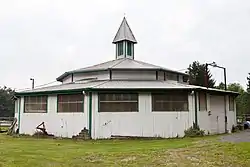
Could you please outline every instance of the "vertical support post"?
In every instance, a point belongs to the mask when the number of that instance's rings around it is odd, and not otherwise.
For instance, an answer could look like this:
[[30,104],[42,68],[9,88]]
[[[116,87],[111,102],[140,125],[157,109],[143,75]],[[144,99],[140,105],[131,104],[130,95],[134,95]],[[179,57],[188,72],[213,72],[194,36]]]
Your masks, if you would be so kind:
[[30,79],[32,82],[32,89],[34,89],[34,78],[30,78]]
[[112,70],[110,68],[109,73],[109,79],[112,80]]
[[198,127],[198,120],[197,107],[197,93],[198,92],[194,91],[195,105],[195,126]]
[[[224,101],[225,115],[225,133],[227,133],[227,104],[226,106],[227,102],[227,99],[225,94],[224,96]],[[225,92],[227,90],[227,86],[226,75],[226,68],[223,68],[224,72],[224,86]]]
[[206,62],[205,67],[205,84],[208,89],[208,64]]
[[92,137],[92,92],[89,92],[89,135],[91,139]]
[[18,100],[18,134],[20,131],[20,125],[21,119],[20,121],[21,115],[21,96]]
[[225,92],[227,89],[227,85],[226,72],[226,68],[222,68],[224,69],[224,82],[225,86],[224,84],[225,88],[224,86]]

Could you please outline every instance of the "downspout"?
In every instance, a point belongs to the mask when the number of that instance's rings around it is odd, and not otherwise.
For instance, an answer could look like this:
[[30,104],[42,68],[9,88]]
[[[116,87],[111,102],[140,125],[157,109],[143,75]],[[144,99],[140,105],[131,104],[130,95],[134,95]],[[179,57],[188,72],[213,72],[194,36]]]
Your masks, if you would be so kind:
[[195,126],[198,127],[198,121],[197,108],[197,93],[198,92],[194,91],[195,103]]
[[92,92],[89,92],[89,137],[92,138]]
[[20,112],[21,104],[21,96],[18,102],[19,103],[18,106],[18,130],[20,133],[20,123],[21,121],[20,119],[21,115],[20,117],[21,113],[20,114],[21,110]]

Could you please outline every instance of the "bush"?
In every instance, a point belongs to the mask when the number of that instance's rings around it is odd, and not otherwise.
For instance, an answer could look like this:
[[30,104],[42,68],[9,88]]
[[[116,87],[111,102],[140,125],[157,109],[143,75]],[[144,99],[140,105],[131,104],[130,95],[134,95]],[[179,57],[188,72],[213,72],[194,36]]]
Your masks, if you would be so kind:
[[184,131],[185,135],[185,137],[193,137],[204,136],[205,135],[205,131],[200,129],[199,126],[194,123],[193,122],[193,126]]
[[231,133],[233,133],[237,132],[237,127],[233,125],[232,126]]
[[234,133],[241,130],[244,130],[244,126],[240,125],[234,126],[236,125],[232,125],[232,127],[231,132]]
[[239,124],[238,126],[237,124],[237,127],[240,131],[244,130],[244,125]]

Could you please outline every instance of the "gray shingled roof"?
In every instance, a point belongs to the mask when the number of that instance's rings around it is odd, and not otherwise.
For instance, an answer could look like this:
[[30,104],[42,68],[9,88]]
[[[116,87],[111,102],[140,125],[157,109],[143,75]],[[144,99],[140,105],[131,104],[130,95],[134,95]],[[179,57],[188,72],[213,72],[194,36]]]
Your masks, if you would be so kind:
[[96,80],[94,81],[90,81],[82,83],[73,83],[63,84],[52,86],[35,89],[28,90],[20,92],[17,92],[17,95],[21,95],[35,93],[37,94],[42,93],[48,94],[53,93],[60,93],[66,91],[82,91],[88,89],[94,89],[98,90],[107,89],[115,89],[113,90],[126,89],[145,90],[166,89],[164,90],[177,89],[181,89],[181,90],[185,89],[194,90],[192,89],[206,90],[220,92],[224,92],[238,94],[237,92],[227,91],[222,90],[218,89],[213,89],[199,86],[184,84],[176,82],[170,81],[139,81],[117,80],[106,80],[100,81]]
[[138,43],[137,42],[134,36],[132,31],[129,26],[125,17],[124,16],[123,20],[113,41],[113,43],[117,43],[117,42],[125,40],[130,41],[134,43]]
[[70,74],[75,73],[80,73],[89,72],[107,70],[112,69],[116,70],[114,69],[120,70],[118,69],[129,70],[139,70],[137,69],[144,70],[159,70],[173,72],[178,73],[184,75],[188,75],[188,74],[176,71],[159,66],[151,64],[136,60],[127,58],[121,58],[123,59],[118,59],[110,61],[95,65],[84,68],[82,68],[75,70],[67,72],[63,74],[57,78],[57,81],[61,81],[62,79]]

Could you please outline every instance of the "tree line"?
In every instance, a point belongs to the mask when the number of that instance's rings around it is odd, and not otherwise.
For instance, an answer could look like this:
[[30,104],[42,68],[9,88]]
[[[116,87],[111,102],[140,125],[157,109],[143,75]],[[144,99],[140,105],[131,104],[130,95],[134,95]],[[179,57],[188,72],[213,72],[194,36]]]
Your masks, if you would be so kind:
[[[189,83],[193,85],[202,86],[206,87],[207,86],[211,88],[224,89],[224,83],[220,83],[220,84],[216,86],[216,81],[213,77],[209,69],[207,69],[207,74],[206,71],[206,65],[198,62],[199,61],[194,61],[193,63],[189,65],[187,73],[189,74]],[[245,114],[250,114],[250,72],[247,77],[247,87],[246,91],[239,83],[229,83],[227,86],[227,90],[238,92],[239,92],[240,95],[236,97],[236,105],[237,113],[238,115]],[[4,87],[0,87],[0,117],[13,117],[14,115],[14,108],[15,108],[13,99],[12,97],[14,96],[15,90],[8,88],[5,85]]]
[[[206,72],[206,65],[204,64],[202,64],[197,61],[196,61],[189,65],[187,73],[189,74],[189,83],[193,85],[202,86],[206,87],[207,86],[210,88],[223,89],[224,91],[225,85],[223,82],[219,83],[219,85],[215,85],[216,81],[213,77],[209,69],[207,69],[207,75]],[[247,88],[248,89],[244,90],[243,86],[238,83],[231,83],[227,84],[227,90],[237,92],[239,93],[239,96],[236,97],[236,105],[237,115],[248,114],[250,114],[250,72],[247,77],[246,76],[247,80],[246,86],[247,84]]]

